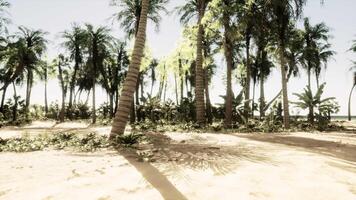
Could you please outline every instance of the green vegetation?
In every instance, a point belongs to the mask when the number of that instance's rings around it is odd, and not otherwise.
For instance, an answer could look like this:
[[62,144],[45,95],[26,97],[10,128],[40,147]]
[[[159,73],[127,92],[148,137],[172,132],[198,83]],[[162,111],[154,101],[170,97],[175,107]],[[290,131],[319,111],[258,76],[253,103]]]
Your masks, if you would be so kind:
[[[174,10],[184,27],[182,37],[177,47],[172,53],[161,59],[153,58],[146,43],[146,30],[150,20],[158,30],[163,13],[170,13],[166,8],[168,0],[113,0],[110,5],[119,9],[112,17],[128,35],[124,40],[116,39],[110,29],[105,26],[96,27],[90,24],[74,24],[69,28],[61,33],[61,52],[55,59],[49,60],[45,57],[48,43],[47,32],[20,26],[17,32],[9,34],[6,30],[10,22],[6,17],[6,11],[11,4],[1,0],[0,8],[0,80],[2,95],[0,110],[0,118],[1,124],[21,125],[35,119],[53,119],[62,122],[66,120],[91,120],[93,124],[100,122],[113,125],[111,139],[130,144],[139,141],[140,135],[122,135],[129,120],[133,128],[144,130],[211,130],[216,131],[232,129],[243,132],[272,132],[286,130],[297,130],[304,126],[299,124],[308,123],[308,127],[326,131],[330,121],[330,115],[338,112],[339,108],[334,97],[324,99],[320,98],[326,85],[319,83],[322,70],[326,70],[327,63],[335,54],[330,43],[330,30],[324,22],[312,25],[308,18],[304,18],[304,27],[299,29],[296,25],[300,19],[307,0],[245,0],[188,0]],[[309,111],[307,123],[304,118],[290,117],[290,101],[288,95],[288,82],[299,74],[303,68],[308,75],[308,83],[303,93],[294,95],[300,100],[293,103],[297,108]],[[220,105],[213,105],[210,101],[209,87],[218,67],[215,60],[218,55],[225,57],[226,65],[226,95],[222,96],[224,103]],[[277,67],[281,74],[282,88],[275,98],[267,100],[265,96],[266,81],[273,78],[271,71]],[[58,79],[62,95],[61,103],[55,102],[49,104],[47,100],[47,81],[55,77]],[[45,105],[31,105],[32,87],[37,80],[45,83]],[[107,101],[97,108],[95,100],[98,86],[107,93]],[[45,147],[26,147],[30,139],[7,141],[6,144],[21,143],[26,148],[33,149]],[[26,86],[26,95],[24,100],[16,92],[20,86]],[[13,97],[6,99],[6,92],[11,89],[15,92]],[[167,95],[168,86],[174,90],[175,98]],[[130,39],[136,40],[132,49],[127,45]],[[233,83],[239,84],[240,91],[233,91]],[[77,142],[85,146],[85,141],[78,138]],[[312,90],[314,77],[317,91]],[[356,52],[355,44],[350,50]],[[89,148],[97,144],[88,144]],[[158,85],[158,92],[153,90]],[[84,93],[86,101],[82,102]],[[260,96],[256,96],[256,88]]]

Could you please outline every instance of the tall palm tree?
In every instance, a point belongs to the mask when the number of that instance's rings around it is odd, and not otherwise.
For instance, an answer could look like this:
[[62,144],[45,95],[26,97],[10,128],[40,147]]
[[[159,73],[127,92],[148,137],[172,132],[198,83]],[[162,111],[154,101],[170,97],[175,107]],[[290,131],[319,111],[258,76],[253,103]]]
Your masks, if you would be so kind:
[[288,91],[287,80],[285,51],[288,38],[287,35],[288,26],[291,22],[291,21],[300,17],[302,13],[303,8],[307,0],[270,0],[265,2],[265,6],[268,10],[268,15],[269,13],[271,20],[272,18],[274,34],[276,38],[278,44],[279,52],[278,58],[281,66],[282,91],[283,101],[283,108],[284,116],[283,114],[284,128],[289,129],[290,127],[289,108]]
[[196,120],[199,125],[204,125],[206,121],[205,118],[205,107],[204,90],[204,86],[203,53],[203,36],[204,32],[203,27],[202,20],[205,14],[206,8],[210,0],[188,0],[184,6],[177,8],[178,14],[181,15],[181,24],[187,24],[191,20],[197,16],[197,29],[198,27],[196,42],[197,52],[196,56],[195,69],[195,91],[196,113]]
[[[350,92],[348,106],[348,119],[350,122],[352,117],[351,112],[351,101],[353,92],[356,87],[356,62],[353,62],[353,67],[349,70],[355,70],[354,75],[354,82]],[[353,43],[350,49],[348,50],[353,52],[356,53],[356,40],[353,40]]]
[[83,57],[84,51],[86,44],[87,39],[86,37],[87,35],[84,29],[78,25],[77,24],[73,24],[71,30],[67,30],[62,33],[62,37],[64,41],[62,45],[70,54],[70,59],[75,62],[74,63],[74,67],[73,72],[71,77],[69,93],[69,103],[68,108],[69,112],[72,108],[73,104],[73,95],[75,92],[75,87],[78,73],[80,66],[83,62]]
[[[112,0],[111,5],[119,8],[119,12],[115,13],[112,18],[120,22],[120,26],[124,29],[128,37],[130,38],[137,35],[138,31],[141,13],[143,2],[142,0]],[[162,11],[167,14],[169,14],[165,6],[169,0],[150,0],[148,7],[147,19],[152,21],[155,25],[158,31],[160,23],[161,19],[160,12]],[[136,118],[135,109],[135,103],[132,101],[131,116],[131,122],[135,122]],[[136,97],[135,102],[136,100],[136,105],[139,105],[139,83],[136,87]],[[140,71],[137,79],[140,84],[141,76]]]
[[58,69],[58,77],[60,84],[62,92],[61,110],[60,111],[59,116],[59,120],[60,122],[64,122],[65,118],[65,102],[66,96],[68,89],[68,85],[70,81],[70,74],[68,68],[67,69],[68,63],[68,58],[64,58],[66,57],[62,54],[60,54],[57,60],[54,60],[54,63],[57,65]]
[[38,73],[40,80],[44,82],[44,92],[45,114],[49,113],[48,112],[48,81],[50,77],[54,75],[56,71],[55,69],[55,65],[51,64],[46,61],[40,61],[39,68],[39,73]]
[[95,86],[96,88],[96,82],[98,75],[97,71],[100,71],[100,68],[103,67],[103,63],[107,47],[108,46],[110,41],[112,41],[112,38],[109,33],[110,30],[107,28],[102,26],[97,28],[89,24],[86,24],[87,32],[88,43],[89,57],[91,69],[91,73],[89,74],[92,79],[91,83],[92,85],[92,123],[95,124],[96,122],[96,92]]
[[142,0],[140,17],[139,24],[137,31],[136,37],[131,63],[130,63],[126,79],[125,79],[123,87],[121,96],[120,97],[119,106],[114,119],[110,136],[110,138],[115,138],[115,136],[119,135],[124,133],[125,129],[129,116],[131,105],[133,100],[133,96],[135,91],[135,88],[137,84],[140,67],[143,56],[146,38],[146,34],[148,14],[149,9],[150,5],[150,0]]

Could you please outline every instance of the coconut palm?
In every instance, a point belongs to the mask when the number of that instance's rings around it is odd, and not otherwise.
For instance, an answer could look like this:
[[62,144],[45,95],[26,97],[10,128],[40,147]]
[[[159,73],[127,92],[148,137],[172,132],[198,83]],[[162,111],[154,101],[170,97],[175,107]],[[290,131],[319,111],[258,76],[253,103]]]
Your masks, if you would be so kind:
[[133,97],[135,90],[137,84],[140,67],[143,56],[146,38],[146,34],[148,14],[149,9],[150,5],[150,0],[142,0],[140,18],[133,52],[126,79],[125,79],[123,87],[121,96],[120,97],[119,106],[114,119],[110,136],[110,138],[114,138],[118,135],[123,134],[128,120],[131,106],[133,101]]
[[350,92],[348,104],[348,119],[350,122],[352,117],[351,112],[351,101],[353,92],[356,87],[356,72],[354,72],[354,82]]
[[48,112],[48,97],[47,93],[48,83],[49,78],[55,75],[56,71],[55,69],[55,65],[51,64],[46,61],[40,61],[39,66],[39,73],[38,73],[40,80],[44,82],[44,92],[45,114],[49,113]]
[[283,114],[284,127],[289,130],[290,127],[289,109],[288,94],[287,77],[286,68],[286,58],[285,54],[288,37],[287,36],[288,25],[292,22],[291,21],[300,17],[302,13],[303,8],[307,0],[271,0],[269,1],[265,1],[265,6],[272,21],[273,28],[272,29],[277,42],[279,51],[278,53],[278,57],[281,67],[282,90],[283,102],[283,108],[284,116]]
[[[72,108],[73,102],[73,95],[75,92],[75,88],[78,72],[80,67],[83,62],[83,56],[86,44],[87,39],[86,37],[87,35],[84,29],[78,25],[77,24],[73,24],[71,29],[67,30],[62,33],[62,37],[65,41],[61,45],[69,52],[71,61],[74,61],[74,67],[73,72],[71,77],[69,93],[69,104],[68,108],[69,112]],[[68,116],[71,116],[70,112]]]
[[8,69],[6,77],[8,77],[2,89],[6,88],[10,84],[15,80],[26,73],[26,100],[25,107],[28,112],[30,104],[30,100],[32,88],[34,80],[34,73],[39,73],[39,65],[42,55],[46,49],[47,40],[44,38],[47,33],[41,30],[34,30],[21,26],[20,25],[19,30],[16,36],[18,40],[10,45],[13,50],[10,53],[8,61],[14,68]]
[[97,78],[99,74],[98,75],[97,71],[100,71],[103,66],[103,62],[105,57],[106,49],[107,51],[108,46],[112,40],[112,37],[110,36],[109,29],[103,26],[95,28],[94,26],[90,24],[86,24],[88,44],[89,56],[90,73],[90,74],[87,75],[90,76],[92,80],[91,82],[92,86],[92,123],[95,124],[96,122],[96,104],[95,106],[96,100],[96,94],[95,90]]
[[58,59],[56,59],[53,61],[58,68],[58,77],[60,84],[62,92],[62,101],[61,109],[59,115],[59,120],[60,122],[64,122],[65,118],[65,101],[68,89],[68,87],[70,80],[70,72],[68,68],[68,60],[70,59],[66,58],[63,54],[58,55]]
[[[111,5],[119,8],[119,12],[115,13],[111,18],[120,22],[120,26],[124,29],[128,36],[129,37],[135,36],[137,34],[139,25],[142,6],[143,0],[112,0]],[[159,28],[160,22],[162,18],[160,14],[162,11],[166,14],[169,14],[165,6],[169,0],[150,0],[148,10],[148,20],[151,20],[155,24],[157,31]]]
[[316,50],[316,54],[314,71],[316,78],[316,83],[318,88],[319,86],[319,82],[321,71],[324,67],[325,70],[329,61],[336,53],[336,52],[331,50],[331,44],[327,43],[325,44],[319,44]]
[[[130,38],[137,35],[142,7],[142,0],[112,0],[111,5],[119,8],[119,12],[116,13],[111,17],[115,20],[119,21],[121,26],[127,34],[128,37]],[[152,21],[155,25],[158,31],[161,19],[160,12],[164,12],[165,14],[169,14],[165,6],[168,2],[168,0],[150,0],[149,3],[147,18]],[[134,122],[136,120],[135,107],[135,103],[132,103],[131,114],[131,122]],[[137,106],[139,105],[139,91],[140,85],[137,84],[135,94],[136,92],[136,97],[135,101]],[[138,80],[139,84],[141,79],[141,74],[139,71]]]
[[309,18],[304,18],[304,28],[303,35],[305,46],[303,53],[304,65],[307,71],[308,77],[308,86],[311,87],[311,72],[315,70],[316,77],[319,77],[321,68],[321,62],[327,62],[329,57],[333,55],[333,52],[329,50],[330,45],[325,45],[321,46],[323,42],[327,43],[329,38],[329,28],[323,23],[316,24],[315,26],[310,25]]
[[203,58],[203,38],[204,32],[203,27],[202,20],[204,16],[209,0],[188,0],[184,6],[176,8],[179,15],[182,15],[180,20],[182,24],[186,24],[193,19],[197,17],[197,26],[198,30],[197,31],[196,44],[197,50],[195,66],[195,91],[196,113],[196,120],[199,125],[204,125],[206,120],[205,119],[205,110],[204,87],[204,81]]
[[[348,106],[348,119],[350,122],[352,117],[351,112],[351,101],[353,92],[356,86],[356,73],[355,71],[354,74],[354,82],[350,92]],[[356,40],[353,40],[353,43],[350,49],[348,50],[353,52],[356,53]],[[350,70],[354,69],[356,71],[356,62],[353,62],[353,66]]]

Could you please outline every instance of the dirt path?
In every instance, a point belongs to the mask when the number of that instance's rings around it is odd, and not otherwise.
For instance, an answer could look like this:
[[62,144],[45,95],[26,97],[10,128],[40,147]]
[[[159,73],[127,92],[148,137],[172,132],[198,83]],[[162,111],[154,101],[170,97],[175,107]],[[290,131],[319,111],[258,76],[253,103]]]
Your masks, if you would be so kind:
[[[111,199],[202,199],[207,200],[226,199],[262,200],[266,199],[289,200],[297,199],[312,200],[352,200],[356,199],[356,154],[355,135],[351,134],[332,133],[324,135],[317,134],[297,133],[286,135],[246,135],[242,134],[230,135],[219,134],[171,133],[164,134],[148,133],[154,145],[142,146],[140,152],[153,153],[152,163],[139,162],[135,151],[104,151],[93,153],[77,153],[61,151],[47,151],[18,154],[12,153],[0,153],[0,199]],[[111,127],[78,127],[74,126],[57,127],[54,131],[75,129],[83,131],[95,131],[101,134],[107,134]],[[20,134],[30,129],[33,134],[41,130],[50,131],[52,127],[41,129],[33,126],[27,129],[18,129],[16,134]],[[13,130],[5,129],[0,129],[0,138],[6,133]]]

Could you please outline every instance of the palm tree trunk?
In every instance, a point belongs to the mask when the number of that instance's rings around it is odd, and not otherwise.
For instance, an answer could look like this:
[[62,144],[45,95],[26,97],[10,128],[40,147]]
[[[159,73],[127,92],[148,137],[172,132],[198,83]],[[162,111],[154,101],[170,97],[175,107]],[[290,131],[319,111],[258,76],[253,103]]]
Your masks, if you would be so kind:
[[114,112],[114,102],[113,104],[114,100],[114,94],[110,93],[112,94],[109,94],[109,100],[110,112],[110,116],[109,114],[110,119],[113,118]]
[[13,116],[12,120],[14,123],[17,119],[17,112],[18,100],[17,95],[16,86],[14,82],[12,82],[14,94],[13,99],[14,97],[14,104],[12,112],[13,110]]
[[1,102],[0,110],[2,113],[3,110],[5,101],[6,93],[8,85],[7,85],[3,88],[3,92]]
[[311,67],[308,66],[307,74],[308,78],[308,87],[312,88],[311,87]]
[[66,92],[64,80],[63,76],[63,72],[61,67],[61,63],[59,61],[58,65],[59,77],[61,83],[62,97],[62,103],[61,110],[59,114],[59,118],[60,122],[64,123],[65,111],[65,104]]
[[[74,70],[70,84],[69,104],[68,109],[69,110],[71,110],[73,105],[73,95],[75,88],[75,84],[78,68],[79,70],[79,64],[76,60],[75,62],[75,65]],[[69,113],[70,118],[71,117],[71,113]]]
[[94,75],[93,81],[93,85],[92,100],[92,123],[95,124],[96,122],[96,87],[95,89],[96,82],[95,77]]
[[250,85],[251,75],[250,58],[250,42],[251,38],[249,33],[247,33],[246,36],[246,77],[245,94],[245,104],[244,106],[246,123],[248,123],[248,119],[250,114]]
[[255,92],[256,86],[256,82],[254,79],[253,84],[253,88],[252,103],[252,109],[251,114],[252,118],[254,118],[255,104]]
[[205,123],[205,105],[204,96],[203,65],[202,45],[203,39],[203,26],[201,22],[204,15],[205,6],[203,5],[205,4],[204,0],[201,0],[199,11],[198,22],[197,44],[197,48],[196,67],[196,78],[195,76],[196,82],[195,90],[196,110],[196,120],[199,125],[204,125]]
[[136,38],[132,57],[125,82],[124,83],[122,91],[122,95],[120,97],[119,106],[115,117],[113,123],[111,132],[110,137],[112,140],[117,135],[123,134],[129,117],[130,109],[132,103],[133,97],[137,83],[141,63],[144,51],[144,48],[146,39],[147,17],[149,4],[149,0],[142,0],[142,8],[140,18],[139,26]]
[[349,96],[348,107],[348,119],[350,122],[352,117],[351,112],[351,104],[352,94],[356,86],[356,81],[352,88]]
[[182,104],[184,96],[184,78],[182,64],[181,59],[179,59],[179,68],[180,84],[180,104]]
[[282,89],[283,101],[283,106],[284,116],[283,114],[284,126],[287,130],[288,129],[290,128],[290,124],[289,107],[288,93],[287,82],[286,72],[285,63],[285,59],[284,55],[285,47],[283,43],[280,46],[280,50],[279,52],[281,68]]
[[91,91],[90,89],[87,94],[86,101],[85,100],[85,105],[88,105],[90,93]]
[[225,31],[224,35],[225,39],[224,46],[224,50],[227,67],[227,84],[225,108],[225,127],[229,128],[232,124],[232,103],[233,99],[232,90],[232,71],[233,59],[232,55],[231,42],[230,40],[228,31],[230,30],[229,19],[228,15],[224,13],[224,27]]
[[47,116],[48,110],[48,100],[47,89],[48,81],[47,68],[45,68],[45,86],[44,84],[45,89],[44,93],[45,99],[44,98],[45,104],[45,113]]
[[32,73],[31,71],[28,71],[27,75],[26,92],[25,108],[26,112],[26,116],[27,120],[29,116],[29,112],[30,100],[31,96],[32,78],[33,78]]
[[205,76],[204,77],[205,93],[206,103],[206,114],[208,122],[208,124],[211,124],[213,121],[211,104],[209,90],[209,74],[207,69],[205,67],[204,72]]
[[264,87],[264,75],[262,71],[264,70],[261,70],[260,85],[260,120],[264,118],[265,116],[265,102]]
[[178,87],[177,76],[178,75],[174,74],[175,88],[176,101],[176,105],[179,105],[179,100],[178,91]]

